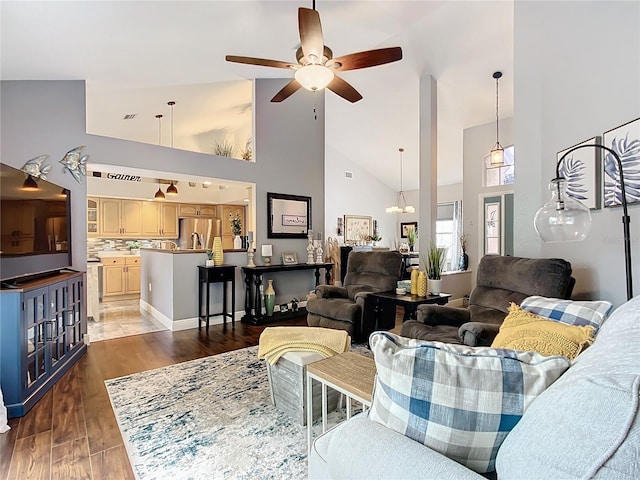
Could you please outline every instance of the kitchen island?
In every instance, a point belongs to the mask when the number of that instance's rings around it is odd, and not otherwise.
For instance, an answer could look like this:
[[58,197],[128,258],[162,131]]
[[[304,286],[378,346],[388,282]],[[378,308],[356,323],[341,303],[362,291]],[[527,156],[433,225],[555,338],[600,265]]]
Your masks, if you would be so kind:
[[[169,330],[182,330],[198,327],[199,308],[198,299],[199,282],[198,277],[198,267],[205,264],[207,257],[205,250],[173,250],[146,248],[141,250],[141,290],[140,307],[164,325]],[[217,312],[223,310],[223,283],[211,284],[210,311]],[[244,266],[247,260],[246,251],[225,251],[225,264]],[[243,298],[244,289],[239,267],[235,274],[235,298]],[[222,314],[211,318],[211,324],[223,323]],[[235,315],[242,315],[241,310]]]

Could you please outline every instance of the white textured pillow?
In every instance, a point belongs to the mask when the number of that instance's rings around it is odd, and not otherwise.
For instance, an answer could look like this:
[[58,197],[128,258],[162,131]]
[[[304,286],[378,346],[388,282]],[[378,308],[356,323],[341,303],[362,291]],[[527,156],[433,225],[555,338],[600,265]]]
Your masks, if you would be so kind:
[[498,448],[512,428],[516,425],[533,399],[550,385],[569,367],[570,363],[565,357],[546,357],[534,352],[524,352],[411,340],[386,332],[375,332],[370,337],[369,342],[375,357],[377,377],[369,418],[415,440],[479,473],[493,471]]
[[531,296],[524,299],[521,303],[520,307],[528,312],[566,324],[580,326],[593,326],[597,332],[608,316],[612,309],[612,303],[605,301],[576,301],[538,296]]

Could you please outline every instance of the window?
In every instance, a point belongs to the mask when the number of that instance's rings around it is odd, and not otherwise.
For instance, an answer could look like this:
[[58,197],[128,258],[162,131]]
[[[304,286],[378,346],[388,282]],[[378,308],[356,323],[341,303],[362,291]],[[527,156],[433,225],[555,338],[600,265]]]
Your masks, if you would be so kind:
[[512,145],[504,148],[504,159],[505,165],[497,167],[491,166],[490,161],[490,154],[487,154],[484,158],[484,187],[490,187],[504,185],[513,184],[515,179],[514,172],[515,167],[514,154],[514,146]]
[[437,209],[436,232],[436,246],[446,248],[446,263],[445,270],[449,271],[458,269],[459,245],[459,237],[461,233],[462,218],[461,211],[461,202],[457,201],[452,203],[438,204]]

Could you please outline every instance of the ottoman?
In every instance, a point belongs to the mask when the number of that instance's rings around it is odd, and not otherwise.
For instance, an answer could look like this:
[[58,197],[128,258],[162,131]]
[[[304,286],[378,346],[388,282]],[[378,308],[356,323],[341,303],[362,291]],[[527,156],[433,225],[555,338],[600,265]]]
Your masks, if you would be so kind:
[[[306,425],[306,365],[325,358],[317,352],[287,352],[273,365],[267,364],[267,368],[270,390],[271,401],[276,407],[289,415],[302,425]],[[321,385],[316,381],[313,386],[314,406],[313,418],[319,418],[321,414]],[[332,389],[327,389],[327,411],[336,410],[340,397],[340,393]]]

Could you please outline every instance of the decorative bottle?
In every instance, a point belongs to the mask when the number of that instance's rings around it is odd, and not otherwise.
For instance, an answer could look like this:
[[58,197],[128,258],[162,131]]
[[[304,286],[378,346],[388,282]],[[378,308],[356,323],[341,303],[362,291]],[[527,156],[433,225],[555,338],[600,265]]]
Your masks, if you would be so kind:
[[221,237],[214,237],[213,248],[213,259],[215,265],[222,265],[224,261],[224,257]]
[[421,297],[426,297],[427,295],[427,279],[426,274],[424,271],[420,271],[419,274],[417,281],[417,295]]
[[411,295],[418,294],[418,281],[419,273],[420,273],[418,268],[413,268],[411,272],[411,287],[410,291]]
[[267,287],[264,291],[264,299],[266,314],[268,316],[272,316],[274,311],[275,299],[275,291],[273,287],[273,280],[269,279]]

